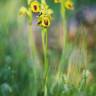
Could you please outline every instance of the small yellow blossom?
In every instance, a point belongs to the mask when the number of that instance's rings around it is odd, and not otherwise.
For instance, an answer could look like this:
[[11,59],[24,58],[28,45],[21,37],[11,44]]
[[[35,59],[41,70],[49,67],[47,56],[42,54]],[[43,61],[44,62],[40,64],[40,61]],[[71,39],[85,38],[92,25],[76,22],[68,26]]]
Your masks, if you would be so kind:
[[38,17],[38,25],[45,28],[49,27],[51,22],[53,12],[54,11],[50,9],[48,5],[44,2],[41,4],[41,8],[40,13]]
[[48,8],[47,13],[48,15],[52,15],[53,14],[53,10],[49,9]]
[[51,19],[53,12],[54,11],[50,9],[44,10],[46,9],[42,10],[41,9],[40,15],[44,14],[43,15],[45,16],[46,15]]
[[49,27],[50,25],[50,20],[48,16],[44,16],[44,18],[42,20],[42,26],[45,27]]
[[32,3],[30,4],[32,12],[37,13],[40,11],[40,5],[38,1],[32,1],[34,2],[30,2]]
[[61,0],[54,0],[54,3],[61,3]]
[[41,15],[38,19],[38,25],[42,27],[45,27],[46,28],[50,26],[50,21],[51,21],[49,16],[43,15]]
[[43,14],[47,14],[48,6],[46,3],[42,3],[41,6],[41,10],[39,11]]
[[65,3],[65,8],[71,10],[75,9],[74,8],[74,5],[72,1],[71,0],[67,0]]
[[21,7],[19,11],[19,14],[22,16],[26,16],[27,14],[27,9],[25,7]]

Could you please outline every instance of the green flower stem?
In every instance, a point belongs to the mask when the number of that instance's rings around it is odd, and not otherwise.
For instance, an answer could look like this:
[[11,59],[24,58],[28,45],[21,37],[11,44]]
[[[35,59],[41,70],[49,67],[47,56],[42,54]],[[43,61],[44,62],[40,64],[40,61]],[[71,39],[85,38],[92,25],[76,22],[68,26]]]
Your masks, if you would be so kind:
[[[42,44],[44,55],[44,84],[43,82],[44,86],[43,85],[44,91],[43,89],[44,92],[44,96],[47,96],[47,85],[48,71],[48,56],[47,58],[48,52],[48,35],[47,28],[42,28]],[[42,4],[46,4],[46,0],[41,0],[41,4],[44,5]],[[42,6],[41,5],[41,7],[42,7]]]
[[60,66],[61,66],[64,60],[64,54],[67,42],[67,28],[66,15],[66,10],[64,6],[64,4],[65,0],[61,0],[61,13],[62,19],[63,23],[62,21],[63,25],[63,33],[64,31],[63,37],[64,35],[63,40],[63,49],[60,62]]
[[63,25],[63,28],[64,36],[63,40],[64,38],[64,42],[62,43],[64,43],[63,50],[65,49],[67,36],[67,24],[66,20],[67,22],[66,17],[66,10],[64,4],[65,0],[60,0],[62,1],[61,4],[61,14],[63,23],[62,21]]
[[48,29],[44,28],[42,30],[42,45],[44,53],[44,62],[45,74],[48,70],[48,62],[47,53],[48,49],[47,51],[48,47],[48,39],[47,30]]
[[[43,28],[42,31],[42,44],[44,55],[44,96],[47,96],[47,85],[48,71],[48,56],[47,58],[48,52],[48,33],[46,28]],[[45,88],[45,86],[46,86],[46,87]]]

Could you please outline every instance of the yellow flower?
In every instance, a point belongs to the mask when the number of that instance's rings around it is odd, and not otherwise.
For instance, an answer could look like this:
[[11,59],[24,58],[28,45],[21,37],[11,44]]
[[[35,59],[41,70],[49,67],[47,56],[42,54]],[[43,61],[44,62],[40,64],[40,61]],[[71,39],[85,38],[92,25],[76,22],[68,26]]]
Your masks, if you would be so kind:
[[54,3],[61,3],[61,0],[54,0]]
[[38,1],[35,1],[31,2],[31,6],[30,4],[32,12],[37,13],[40,11],[40,6]]
[[53,10],[49,9],[48,8],[47,13],[48,15],[52,15],[53,14]]
[[21,7],[19,11],[19,14],[22,16],[26,16],[27,14],[27,9],[25,7]]
[[44,18],[42,20],[42,27],[49,27],[50,25],[50,20],[48,16],[44,16]]
[[38,19],[38,25],[42,27],[45,27],[46,28],[50,26],[50,17],[45,15],[41,15]]
[[70,9],[68,10],[73,10],[74,9],[74,5],[72,1],[71,0],[67,0],[65,3],[65,8]]
[[53,10],[50,9],[48,5],[44,2],[41,4],[41,8],[40,13],[38,17],[38,25],[42,27],[45,27],[46,28],[50,26],[51,20],[52,19],[51,15],[53,14]]

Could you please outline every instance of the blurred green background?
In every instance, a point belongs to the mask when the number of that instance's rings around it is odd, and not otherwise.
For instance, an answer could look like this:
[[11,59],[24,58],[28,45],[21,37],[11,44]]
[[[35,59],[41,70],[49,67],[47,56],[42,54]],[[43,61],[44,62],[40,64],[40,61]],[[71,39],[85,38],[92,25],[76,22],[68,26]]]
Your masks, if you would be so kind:
[[[0,0],[0,96],[37,96],[37,93],[39,94],[38,96],[43,96],[41,88],[42,80],[41,75],[42,77],[42,71],[35,71],[39,69],[34,69],[34,65],[30,59],[29,53],[28,50],[27,30],[26,26],[27,26],[25,18],[22,17],[22,18],[18,16],[18,14],[19,8],[23,5],[27,6],[26,5],[27,0]],[[61,19],[57,17],[60,16],[60,4],[55,4],[54,5],[53,0],[47,0],[47,2],[49,5],[54,11],[54,21],[58,24],[56,25],[60,24],[60,21]],[[96,5],[96,0],[74,0],[77,12],[82,6],[91,5]],[[96,52],[96,49],[94,49],[92,54],[94,58],[93,58],[94,60],[92,62],[92,70],[94,73],[95,75],[96,71],[96,57],[94,52]],[[58,56],[56,55],[61,55],[57,53],[60,51],[58,50],[54,51],[52,51],[53,53],[53,55],[50,53],[53,61],[52,63],[56,63],[54,60],[60,56]],[[93,93],[92,94],[94,95],[90,95],[91,93],[87,96],[96,96],[96,92],[91,89]],[[70,17],[75,14],[71,12],[68,12],[68,16]],[[66,96],[72,96],[70,95],[64,95]],[[52,56],[55,55],[56,56],[58,57],[56,57]],[[39,93],[39,91],[41,91],[40,94]],[[48,96],[52,96],[54,95],[50,95]],[[63,95],[59,95],[62,96],[64,96]],[[55,26],[54,23],[53,25]],[[93,70],[94,67],[94,72]],[[78,96],[80,95],[75,95]],[[81,95],[84,96],[86,95]]]

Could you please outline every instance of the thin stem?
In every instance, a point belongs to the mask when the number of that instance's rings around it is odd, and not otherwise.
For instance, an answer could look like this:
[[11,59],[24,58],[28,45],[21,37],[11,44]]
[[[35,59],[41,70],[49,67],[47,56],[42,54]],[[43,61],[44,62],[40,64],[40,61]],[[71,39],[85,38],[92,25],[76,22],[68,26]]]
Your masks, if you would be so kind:
[[43,29],[42,30],[42,44],[44,55],[44,64],[46,64],[46,53],[45,40],[45,33]]
[[64,5],[65,0],[60,0],[62,1],[61,4],[61,13],[62,19],[63,23],[62,21],[63,25],[62,28],[63,26],[63,49],[60,62],[60,66],[61,66],[64,60],[64,54],[66,46],[67,40],[67,28],[66,15],[66,11]]
[[45,34],[46,32],[46,38],[45,36],[46,40],[46,59],[47,57],[46,61],[47,60],[46,64],[47,62],[47,66],[46,67],[48,71],[48,33],[46,28],[45,32],[46,30]]
[[44,96],[47,96],[47,85],[48,71],[48,56],[47,58],[48,52],[48,33],[46,28],[43,28],[42,31],[42,44],[44,55]]
[[65,0],[60,0],[62,1],[61,4],[61,13],[62,19],[63,23],[62,21],[63,25],[64,38],[63,39],[64,41],[63,44],[64,42],[63,51],[66,45],[66,39],[67,35],[66,37],[67,33],[67,28],[66,15],[66,11],[64,5]]
[[48,40],[47,29],[43,28],[42,31],[42,45],[44,53],[44,67],[45,65],[44,69],[45,67],[45,72],[49,71],[48,70],[48,61],[47,54],[48,44]]

